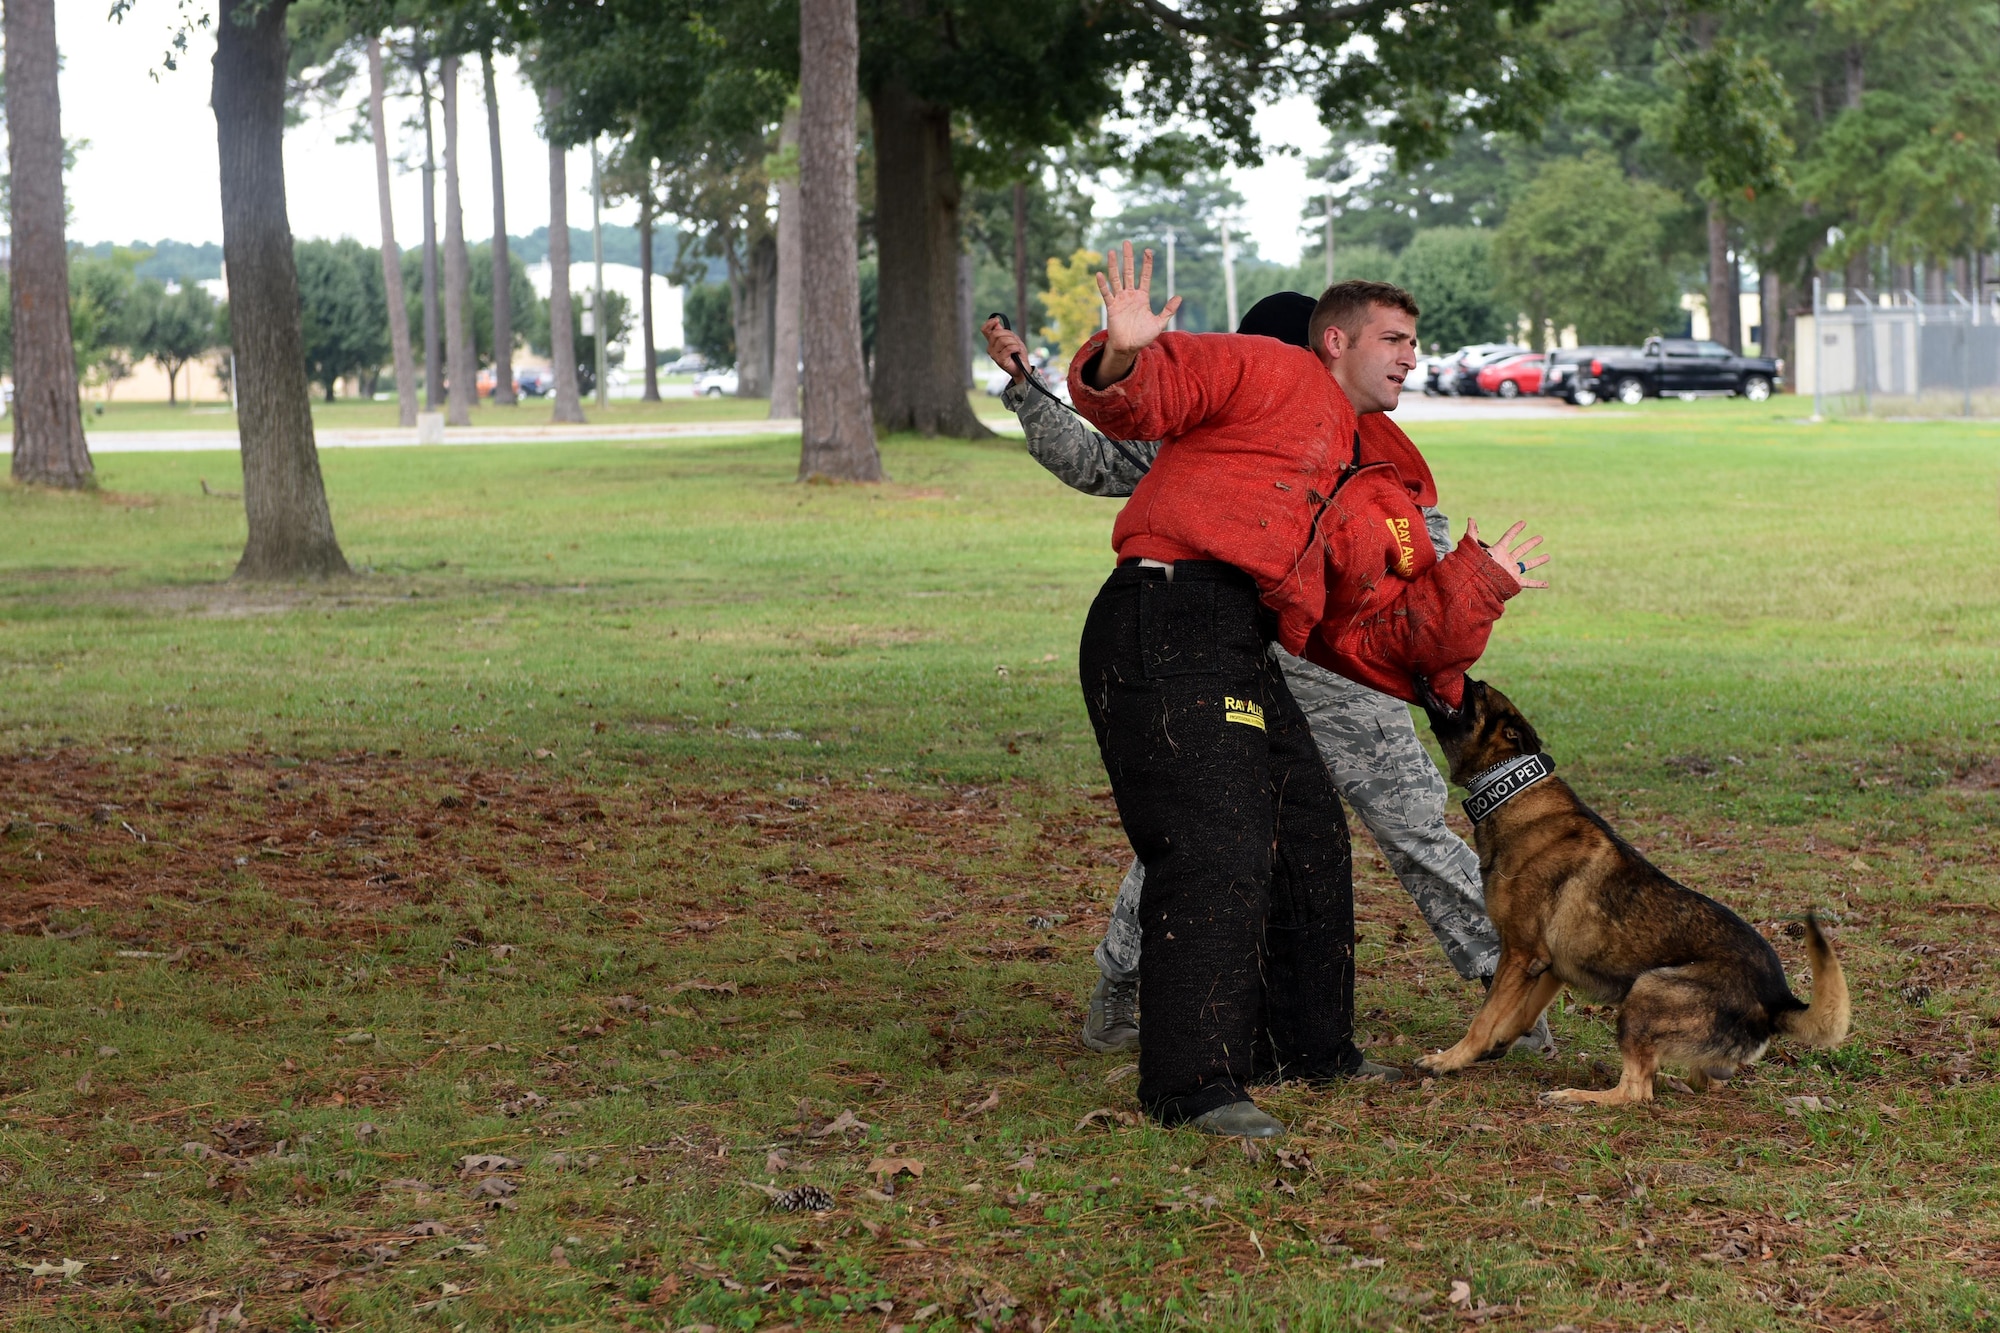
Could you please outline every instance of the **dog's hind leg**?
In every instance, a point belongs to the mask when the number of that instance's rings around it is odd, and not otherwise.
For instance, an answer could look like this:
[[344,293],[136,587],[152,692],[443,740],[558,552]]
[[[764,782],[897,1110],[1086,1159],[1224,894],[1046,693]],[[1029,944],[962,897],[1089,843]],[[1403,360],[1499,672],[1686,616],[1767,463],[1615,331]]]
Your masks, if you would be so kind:
[[1664,1057],[1678,1062],[1685,1059],[1699,1069],[1709,1062],[1697,1058],[1715,1049],[1715,992],[1708,979],[1695,968],[1667,968],[1642,973],[1628,992],[1620,1013],[1617,1033],[1624,1064],[1616,1088],[1600,1092],[1570,1089],[1543,1094],[1542,1102],[1553,1105],[1624,1105],[1653,1099],[1654,1081]]
[[1690,1067],[1687,1080],[1688,1085],[1697,1093],[1709,1092],[1715,1084],[1726,1083],[1736,1072],[1737,1066],[1730,1064],[1704,1063],[1697,1062]]
[[1654,1082],[1659,1066],[1658,1054],[1649,1048],[1636,1050],[1629,1047],[1623,1051],[1624,1060],[1619,1083],[1612,1089],[1601,1091],[1567,1089],[1548,1092],[1541,1095],[1540,1100],[1545,1105],[1564,1106],[1585,1105],[1619,1106],[1649,1101],[1654,1097]]
[[1462,1069],[1494,1051],[1505,1052],[1515,1039],[1527,1031],[1553,1000],[1561,984],[1553,972],[1545,971],[1533,976],[1527,964],[1504,950],[1490,992],[1465,1036],[1451,1048],[1422,1058],[1416,1064],[1429,1073],[1450,1072]]

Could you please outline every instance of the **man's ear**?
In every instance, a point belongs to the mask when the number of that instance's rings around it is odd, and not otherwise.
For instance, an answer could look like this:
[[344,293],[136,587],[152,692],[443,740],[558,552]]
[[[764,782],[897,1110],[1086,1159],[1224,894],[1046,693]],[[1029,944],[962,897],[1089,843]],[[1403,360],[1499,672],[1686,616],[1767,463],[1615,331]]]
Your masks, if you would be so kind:
[[1329,324],[1321,333],[1319,351],[1325,358],[1336,360],[1349,349],[1348,341],[1343,330],[1336,324]]

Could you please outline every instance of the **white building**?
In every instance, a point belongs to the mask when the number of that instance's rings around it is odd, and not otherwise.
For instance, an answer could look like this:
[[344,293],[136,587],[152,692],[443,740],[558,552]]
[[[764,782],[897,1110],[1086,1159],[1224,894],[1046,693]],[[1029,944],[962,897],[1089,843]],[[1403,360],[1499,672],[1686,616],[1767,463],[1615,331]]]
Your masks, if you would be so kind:
[[[603,267],[605,292],[618,292],[627,300],[632,325],[625,346],[627,372],[637,377],[644,369],[639,363],[642,340],[639,325],[641,307],[642,273],[638,266],[607,262]],[[671,285],[658,271],[653,275],[654,340],[657,351],[685,346],[682,289]],[[572,263],[570,273],[571,296],[580,310],[587,308],[595,282],[595,265],[587,261]],[[539,298],[549,297],[551,267],[547,260],[527,266],[527,276]]]

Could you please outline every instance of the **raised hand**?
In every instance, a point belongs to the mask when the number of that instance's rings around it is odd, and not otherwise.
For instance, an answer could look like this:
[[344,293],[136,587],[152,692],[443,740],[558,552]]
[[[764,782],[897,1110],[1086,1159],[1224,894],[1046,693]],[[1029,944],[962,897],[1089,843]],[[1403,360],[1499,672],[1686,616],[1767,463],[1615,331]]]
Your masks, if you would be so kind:
[[1489,545],[1480,540],[1476,520],[1468,520],[1467,535],[1486,547],[1488,553],[1522,589],[1547,589],[1548,581],[1527,578],[1528,572],[1549,562],[1548,554],[1530,555],[1543,540],[1541,535],[1520,539],[1527,523],[1518,522],[1511,526],[1498,541]]
[[997,315],[982,325],[981,332],[986,337],[988,354],[997,366],[1009,373],[1016,384],[1023,382],[1026,372],[1026,346],[1015,332],[1007,328]]
[[1105,348],[1089,378],[1093,387],[1103,388],[1125,377],[1136,362],[1138,354],[1165,330],[1182,303],[1178,295],[1170,299],[1160,313],[1154,313],[1149,295],[1154,253],[1149,249],[1143,250],[1143,263],[1135,278],[1133,246],[1129,240],[1111,252],[1107,271],[1097,275],[1097,283],[1105,306],[1107,335]]

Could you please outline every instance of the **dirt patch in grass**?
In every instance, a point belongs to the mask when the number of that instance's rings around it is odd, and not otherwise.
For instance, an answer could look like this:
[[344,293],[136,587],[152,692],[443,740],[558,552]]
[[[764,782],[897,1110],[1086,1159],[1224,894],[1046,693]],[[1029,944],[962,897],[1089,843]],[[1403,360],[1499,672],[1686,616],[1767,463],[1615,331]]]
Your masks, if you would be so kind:
[[[531,1316],[604,1327],[851,1326],[854,1313],[913,1326],[1274,1327],[1279,1318],[1387,1328],[1974,1326],[2000,1251],[1983,1163],[1999,1150],[1991,1032],[2000,914],[1982,903],[1991,853],[1939,829],[1774,831],[1627,812],[1630,834],[1668,870],[1743,910],[1798,970],[1797,912],[1829,912],[1856,995],[1856,1038],[1832,1056],[1783,1049],[1723,1091],[1605,1115],[1540,1109],[1536,1092],[1614,1078],[1613,1009],[1559,1004],[1555,1061],[1516,1056],[1456,1079],[1320,1089],[1284,1084],[1263,1096],[1293,1133],[1263,1148],[1156,1131],[1133,1115],[1131,1059],[1087,1054],[1074,1043],[1096,938],[1128,854],[1105,796],[1019,784],[945,787],[862,776],[725,787],[662,771],[467,767],[393,754],[114,755],[70,749],[0,757],[1,858],[12,887],[0,909],[0,1203],[14,1220],[0,1294],[16,1325],[122,1317],[180,1329],[243,1305],[252,1326],[497,1327]],[[1372,1056],[1397,1062],[1454,1039],[1476,1004],[1366,842],[1357,846],[1361,1027]],[[803,1185],[826,1191],[831,1210],[783,1212],[768,1197]]]
[[1983,793],[2000,791],[2000,758],[1987,760],[1960,774],[1950,785],[1953,790],[1963,792]]

